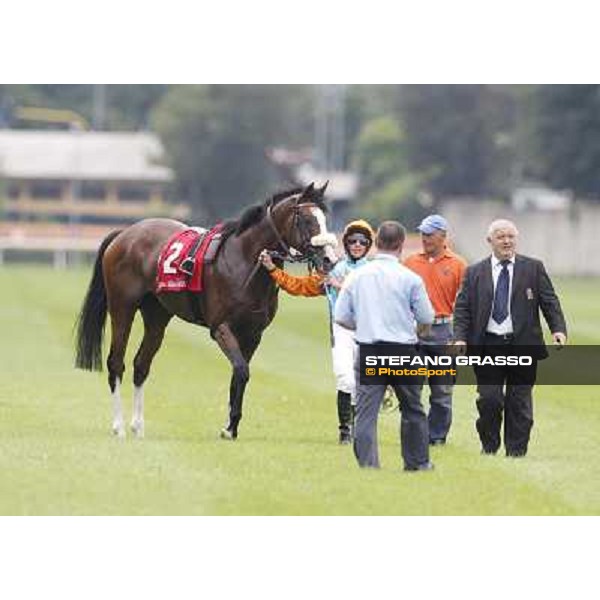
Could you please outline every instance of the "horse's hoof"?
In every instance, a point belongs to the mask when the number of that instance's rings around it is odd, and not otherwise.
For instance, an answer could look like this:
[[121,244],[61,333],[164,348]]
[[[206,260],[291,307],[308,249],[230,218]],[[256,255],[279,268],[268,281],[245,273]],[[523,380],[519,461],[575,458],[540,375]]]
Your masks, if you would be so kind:
[[142,422],[132,422],[130,426],[131,431],[137,439],[143,439],[144,437],[144,423]]
[[233,441],[238,437],[232,433],[229,429],[223,428],[220,433],[220,438],[222,439],[229,440]]
[[124,427],[120,426],[113,426],[112,429],[112,435],[118,439],[125,439],[126,435]]

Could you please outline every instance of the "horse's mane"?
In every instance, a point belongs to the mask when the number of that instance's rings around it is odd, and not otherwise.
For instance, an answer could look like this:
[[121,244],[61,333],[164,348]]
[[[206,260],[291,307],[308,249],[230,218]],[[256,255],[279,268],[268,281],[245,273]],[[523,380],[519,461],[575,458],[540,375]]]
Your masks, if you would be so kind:
[[[238,218],[225,221],[222,230],[223,241],[234,234],[238,236],[253,226],[262,221],[266,214],[266,211],[269,206],[273,207],[282,201],[292,196],[302,193],[305,189],[301,187],[296,187],[288,190],[276,193],[261,204],[255,204],[245,209]],[[313,189],[306,198],[318,205],[323,211],[327,210],[322,198],[318,191]]]

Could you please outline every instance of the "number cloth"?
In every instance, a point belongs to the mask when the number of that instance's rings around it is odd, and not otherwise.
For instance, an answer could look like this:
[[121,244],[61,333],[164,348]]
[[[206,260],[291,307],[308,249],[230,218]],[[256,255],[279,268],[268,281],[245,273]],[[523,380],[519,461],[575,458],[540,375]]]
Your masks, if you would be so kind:
[[191,277],[186,273],[180,270],[180,266],[201,234],[195,229],[189,228],[176,232],[167,242],[159,255],[156,282],[156,293],[185,291],[196,292],[203,292],[203,282],[202,278],[203,268],[203,257],[213,237],[221,231],[223,225],[219,224],[206,233],[195,256],[193,273]]

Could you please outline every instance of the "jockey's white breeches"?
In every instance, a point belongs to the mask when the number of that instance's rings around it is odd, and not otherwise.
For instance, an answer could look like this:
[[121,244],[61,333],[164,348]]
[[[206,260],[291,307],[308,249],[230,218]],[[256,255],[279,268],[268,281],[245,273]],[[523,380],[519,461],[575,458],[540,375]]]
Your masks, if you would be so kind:
[[336,380],[336,390],[351,394],[354,402],[355,390],[355,383],[354,366],[356,355],[358,351],[354,336],[354,332],[334,323],[333,327],[334,345],[332,349],[333,367]]

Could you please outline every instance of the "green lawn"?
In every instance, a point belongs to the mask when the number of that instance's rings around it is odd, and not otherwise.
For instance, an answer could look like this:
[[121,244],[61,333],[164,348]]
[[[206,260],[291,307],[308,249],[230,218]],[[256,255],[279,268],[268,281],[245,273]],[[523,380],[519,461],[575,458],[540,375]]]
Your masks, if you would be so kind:
[[[296,299],[281,295],[280,311],[254,358],[238,442],[224,442],[217,435],[226,417],[230,367],[204,329],[173,321],[146,388],[146,439],[118,441],[110,436],[111,404],[105,375],[73,370],[72,327],[89,279],[88,269],[60,272],[42,267],[0,267],[0,514],[220,514],[365,515],[452,514],[598,514],[600,510],[600,466],[595,460],[600,450],[600,396],[598,387],[538,387],[535,396],[535,425],[529,456],[524,460],[479,456],[479,443],[474,430],[474,389],[458,388],[455,395],[455,421],[449,445],[432,450],[436,471],[424,474],[406,474],[401,471],[397,415],[381,415],[380,442],[383,468],[378,472],[358,470],[351,448],[337,446],[333,381],[328,343],[325,300],[321,299]],[[557,282],[575,343],[600,343],[597,305],[600,292],[599,280],[565,280]],[[131,367],[129,362],[124,388],[127,419],[131,413]],[[139,322],[130,343],[129,361],[140,336]]]

